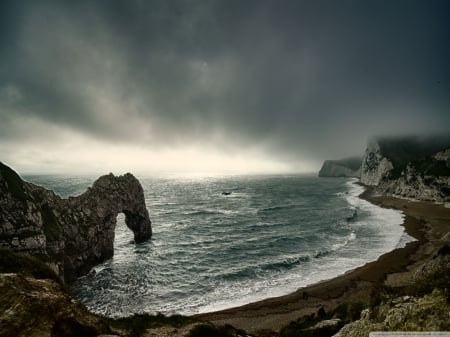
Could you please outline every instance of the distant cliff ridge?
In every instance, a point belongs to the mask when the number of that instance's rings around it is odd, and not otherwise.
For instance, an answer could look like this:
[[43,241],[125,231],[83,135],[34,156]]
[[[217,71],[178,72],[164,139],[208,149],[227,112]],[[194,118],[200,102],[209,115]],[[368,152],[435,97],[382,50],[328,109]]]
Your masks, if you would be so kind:
[[362,161],[361,157],[351,157],[346,159],[336,160],[326,160],[323,165],[319,172],[319,177],[359,177],[360,173],[360,169]]
[[100,177],[86,192],[79,196],[66,199],[61,198],[51,191],[22,180],[19,175],[6,165],[0,163],[0,248],[7,248],[37,256],[44,261],[69,282],[86,273],[95,265],[113,256],[114,232],[118,213],[123,212],[127,226],[133,231],[135,242],[143,242],[152,236],[151,222],[146,208],[143,190],[138,180],[130,173],[117,177],[111,174]]
[[338,161],[325,161],[319,173],[320,177],[350,177],[357,176],[363,184],[374,187],[375,193],[382,195],[390,195],[398,197],[427,201],[450,202],[450,136],[435,136],[433,137],[420,137],[372,138],[368,143],[359,170],[346,164],[346,160]]

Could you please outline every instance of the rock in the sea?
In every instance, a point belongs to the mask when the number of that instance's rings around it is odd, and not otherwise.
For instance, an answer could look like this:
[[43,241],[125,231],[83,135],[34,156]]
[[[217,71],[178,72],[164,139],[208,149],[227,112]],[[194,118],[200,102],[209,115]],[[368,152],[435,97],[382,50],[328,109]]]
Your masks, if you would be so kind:
[[7,248],[38,256],[69,282],[86,273],[95,265],[113,256],[114,249],[113,244],[117,213],[124,212],[126,225],[133,231],[135,242],[139,243],[149,239],[152,234],[151,222],[146,208],[143,190],[138,180],[130,173],[117,177],[111,174],[100,177],[86,192],[79,196],[66,199],[61,198],[51,191],[39,186],[23,181],[15,171],[0,162],[0,248]]

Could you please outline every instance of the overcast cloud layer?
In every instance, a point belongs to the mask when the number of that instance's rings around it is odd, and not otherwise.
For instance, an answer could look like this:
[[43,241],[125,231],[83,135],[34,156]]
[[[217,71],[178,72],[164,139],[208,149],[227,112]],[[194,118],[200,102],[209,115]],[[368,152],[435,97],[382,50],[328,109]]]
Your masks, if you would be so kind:
[[[416,1],[410,0],[344,1],[210,1],[55,1],[1,1],[0,9],[0,160],[32,171],[45,164],[43,152],[49,165],[69,166],[76,171],[76,162],[87,163],[97,160],[82,153],[94,148],[128,153],[134,148],[136,156],[145,156],[146,151],[176,155],[177,149],[186,148],[237,157],[251,154],[293,169],[317,168],[322,160],[361,153],[368,137],[377,134],[450,133],[450,2],[445,0]],[[172,157],[173,167],[185,165],[182,157],[179,163]]]

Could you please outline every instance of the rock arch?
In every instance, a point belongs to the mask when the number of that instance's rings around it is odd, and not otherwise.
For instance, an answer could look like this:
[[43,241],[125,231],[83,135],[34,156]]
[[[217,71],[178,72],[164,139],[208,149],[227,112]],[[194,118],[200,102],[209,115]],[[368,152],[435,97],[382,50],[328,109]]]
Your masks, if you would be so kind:
[[111,174],[100,177],[85,193],[75,198],[67,198],[67,209],[70,210],[70,214],[63,213],[65,248],[64,260],[65,278],[70,281],[74,277],[87,273],[93,266],[113,256],[114,250],[114,234],[118,213],[124,213],[126,226],[131,229],[136,243],[140,243],[149,239],[152,235],[151,222],[146,208],[143,190],[138,180],[132,174],[128,173],[122,176],[117,177]]
[[113,256],[114,250],[114,234],[118,213],[125,213],[125,224],[132,230],[135,242],[139,243],[148,240],[152,235],[151,223],[145,203],[144,192],[138,180],[130,173],[117,177],[111,174],[100,177],[87,191],[77,197],[61,198],[51,191],[24,181],[9,167],[0,162],[0,248],[6,248],[31,254],[40,257],[67,281],[71,282],[77,277],[87,273],[94,266]]

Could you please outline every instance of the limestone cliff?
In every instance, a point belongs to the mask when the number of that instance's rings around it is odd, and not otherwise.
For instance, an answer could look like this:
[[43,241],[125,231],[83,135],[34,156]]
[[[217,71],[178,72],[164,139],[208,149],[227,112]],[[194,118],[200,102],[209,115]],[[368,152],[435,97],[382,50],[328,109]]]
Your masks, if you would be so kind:
[[152,236],[151,223],[146,207],[143,190],[138,180],[130,173],[117,177],[111,174],[101,177],[81,196],[64,199],[44,188],[24,181],[10,168],[0,162],[0,248],[7,248],[37,256],[46,262],[60,275],[70,282],[75,278],[86,273],[95,265],[113,256],[114,230],[118,213],[123,212],[127,226],[133,231],[135,242],[143,242]]
[[374,192],[378,194],[425,201],[442,202],[450,202],[450,136],[434,136],[432,137],[416,137],[372,138],[368,143],[362,161],[360,169],[356,169],[356,161],[343,160],[333,161],[329,160],[325,161],[319,173],[319,177],[359,177],[362,184],[374,187]]
[[323,165],[319,172],[319,177],[359,177],[360,173],[361,161],[361,157],[353,157],[340,160],[326,160]]
[[389,171],[393,169],[393,165],[391,161],[382,154],[380,146],[378,142],[374,138],[368,142],[362,162],[360,179],[363,184],[372,186],[377,185],[381,180]]
[[445,156],[444,150],[450,147],[450,136],[417,137],[411,136],[409,137],[384,137],[372,138],[368,143],[363,159],[361,170],[361,182],[366,185],[375,186],[379,185],[382,180],[391,177],[391,171],[395,169],[393,178],[398,178],[397,172],[404,170],[408,163],[425,160],[441,151],[443,156]]
[[382,179],[376,187],[374,192],[381,194],[404,198],[436,202],[450,202],[450,167],[448,164],[448,158],[443,155],[444,151],[435,155],[419,160],[411,161],[404,166],[395,169]]

